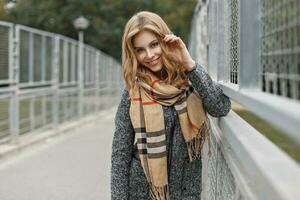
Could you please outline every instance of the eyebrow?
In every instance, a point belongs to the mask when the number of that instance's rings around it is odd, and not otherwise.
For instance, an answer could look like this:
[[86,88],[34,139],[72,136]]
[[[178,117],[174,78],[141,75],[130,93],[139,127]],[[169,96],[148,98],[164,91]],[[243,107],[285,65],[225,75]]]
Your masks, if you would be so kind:
[[[158,41],[158,39],[153,39],[155,40],[152,40],[149,44],[153,43],[154,42]],[[134,49],[142,48],[144,47],[134,47]]]

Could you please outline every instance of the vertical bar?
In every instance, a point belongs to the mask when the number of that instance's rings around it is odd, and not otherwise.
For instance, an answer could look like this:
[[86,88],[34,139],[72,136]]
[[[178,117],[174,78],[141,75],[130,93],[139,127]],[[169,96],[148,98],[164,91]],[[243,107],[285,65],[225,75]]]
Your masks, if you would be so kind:
[[8,70],[9,76],[9,83],[13,83],[16,80],[14,76],[15,76],[14,71],[16,68],[17,67],[15,61],[16,63],[15,57],[13,57],[18,55],[18,53],[15,48],[18,47],[15,44],[16,40],[14,36],[14,32],[16,35],[16,33],[18,29],[13,26],[10,26],[9,29],[9,35],[8,39],[9,39],[8,43],[9,47],[9,56],[8,60],[9,66],[9,72]]
[[109,99],[110,99],[111,94],[111,90],[107,89],[110,88],[111,88],[110,85],[110,75],[111,65],[110,60],[108,57],[107,59],[106,72],[105,76],[107,77],[106,80],[106,90],[105,94],[106,104],[107,107],[110,106],[110,101],[106,101]]
[[46,72],[45,68],[46,68],[45,64],[46,66],[46,36],[44,35],[42,35],[42,39],[41,52],[41,82],[45,82]]
[[[78,109],[79,117],[80,119],[83,115],[83,107],[82,103],[83,97],[83,88],[84,90],[83,83],[83,57],[84,49],[83,40],[81,39],[79,40],[78,53],[78,88],[79,92],[78,99]],[[79,31],[79,38],[82,38],[83,36],[82,30],[80,33]]]
[[54,53],[52,65],[52,95],[52,113],[53,121],[52,119],[53,124],[52,125],[54,129],[57,129],[59,124],[59,81],[60,53],[60,40],[59,36],[55,36],[54,39]]
[[293,53],[294,54],[290,55],[290,59],[291,61],[290,63],[292,70],[294,73],[290,75],[291,77],[290,79],[292,83],[292,88],[291,95],[293,99],[297,100],[299,99],[299,95],[298,84],[300,75],[298,71],[297,73],[297,56],[295,52],[293,52]]
[[87,71],[86,75],[87,79],[87,84],[90,85],[91,85],[91,75],[90,77],[91,71],[91,50],[89,49],[87,53],[87,57],[86,62],[87,60],[87,67],[86,69]]
[[64,40],[63,45],[63,52],[64,50],[63,55],[64,55],[63,58],[63,68],[64,72],[63,77],[63,84],[67,84],[68,82],[68,57],[69,59],[68,55],[69,57],[68,52],[68,42]]
[[75,68],[76,70],[75,66],[75,62],[76,64],[75,59],[76,59],[75,52],[75,44],[72,44],[72,51],[71,49],[72,55],[72,57],[71,70],[72,68],[71,73],[71,82],[74,83],[75,81]]
[[35,103],[35,96],[33,96],[29,98],[30,100],[30,105],[29,103],[30,109],[29,107],[30,113],[29,115],[30,119],[30,131],[32,131],[35,127],[35,107],[34,109]]
[[224,28],[223,32],[224,36],[223,40],[224,46],[224,51],[223,68],[220,69],[218,74],[219,80],[223,81],[230,82],[230,15],[230,5],[229,0],[225,0],[223,4],[223,13],[224,19],[223,24],[224,22]]
[[69,116],[68,109],[68,98],[69,94],[63,94],[62,97],[64,106],[63,110],[64,112],[63,116],[63,120],[64,122],[68,121]]
[[91,77],[91,81],[94,88],[95,86],[95,59],[96,59],[95,55],[95,51],[93,49],[91,56],[91,62],[92,60],[91,65],[91,74],[90,72],[91,76],[90,74]]
[[89,83],[89,73],[88,75],[89,71],[89,49],[87,48],[85,48],[84,53],[85,51],[84,55],[84,59],[85,57],[84,62],[84,67],[83,65],[84,69],[84,86],[88,85]]
[[229,7],[229,13],[230,11],[229,18],[229,22],[230,20],[229,27],[229,39],[230,43],[229,48],[229,65],[230,71],[229,69],[230,75],[230,82],[234,84],[239,84],[238,79],[238,75],[240,64],[240,56],[239,49],[240,51],[239,44],[240,34],[239,27],[240,29],[239,22],[239,11],[240,13],[239,4],[239,0],[230,0]]
[[225,22],[224,7],[226,2],[222,1],[218,1],[218,9],[217,20],[218,26],[217,24],[218,30],[217,35],[218,45],[217,52],[218,56],[217,65],[217,80],[223,80],[227,77],[225,75],[227,70],[226,66],[225,47],[226,47],[225,44],[226,39],[225,36]]
[[34,51],[33,53],[34,49],[34,37],[32,32],[30,32],[29,35],[29,50],[28,48],[29,54],[29,77],[28,81],[29,79],[29,84],[32,84],[33,83],[33,79],[34,65]]
[[240,24],[239,22],[240,30],[240,68],[238,78],[240,89],[245,89],[243,88],[252,89],[261,89],[260,68],[260,26],[259,28],[260,20],[260,0],[252,0],[250,1],[239,1],[240,5]]
[[89,82],[89,78],[90,64],[89,66],[90,61],[89,63],[90,57],[90,53],[89,49],[86,48],[85,53],[85,63],[84,67],[85,73],[85,77],[84,81],[85,85],[89,85],[90,81]]
[[78,64],[79,66],[78,61],[78,57],[79,57],[78,53],[79,49],[78,51],[79,47],[79,45],[77,42],[75,45],[75,50],[74,48],[75,54],[75,59],[74,57],[75,61],[75,66],[74,71],[75,77],[74,82],[77,86],[78,82]]
[[47,97],[48,96],[44,95],[41,97],[42,109],[42,123],[44,127],[47,123],[46,117],[47,117],[46,103],[46,99]]
[[108,64],[108,59],[105,54],[104,58],[103,71],[103,96],[102,94],[103,102],[103,107],[106,108],[107,106],[108,101],[106,100],[108,99],[107,96],[107,90],[108,86],[107,82],[108,78],[108,73],[107,71],[109,70],[107,70],[109,66],[108,67],[109,62]]
[[11,98],[10,99],[10,114],[11,112],[10,119],[10,142],[12,143],[16,143],[18,142],[19,130],[19,100],[17,91],[16,87],[18,86],[15,86],[15,90]]
[[11,98],[10,99],[9,110],[10,108],[10,142],[13,144],[18,142],[18,137],[20,132],[19,109],[19,90],[18,86],[19,80],[19,57],[20,45],[19,41],[20,35],[19,28],[16,28],[14,26],[12,30],[11,28],[10,38],[11,42],[8,43],[10,44],[9,51],[10,59],[10,64],[9,66],[11,70],[12,85],[13,93]]
[[100,62],[99,64],[100,60],[99,57],[100,57],[100,53],[98,50],[95,55],[96,55],[95,58],[96,59],[95,62],[95,89],[96,91],[95,96],[94,100],[95,98],[95,110],[98,111],[99,111],[99,68]]
[[215,0],[211,0],[209,4],[209,28],[209,36],[210,34],[209,41],[209,62],[208,71],[213,80],[217,80],[217,62],[218,58],[217,49],[217,37],[218,29],[217,24],[218,8],[217,1]]
[[[114,67],[113,66],[113,62],[112,58],[108,59],[110,60],[109,71],[110,76],[108,77],[110,77],[109,88],[113,88],[113,80],[112,82],[113,78],[113,71]],[[110,97],[108,97],[113,99],[113,90],[110,90]],[[110,105],[112,105],[112,102],[110,102]]]
[[92,58],[93,59],[92,53],[93,54],[92,50],[90,50],[89,53],[89,60],[88,58],[89,64],[88,73],[89,85],[92,85],[92,76],[91,76],[93,68],[92,66],[93,62]]
[[12,86],[13,92],[12,96],[10,100],[10,114],[11,112],[10,119],[10,142],[13,143],[17,143],[18,141],[18,137],[20,132],[19,123],[19,90],[18,86],[19,82],[19,69],[20,61],[19,63],[20,45],[20,31],[19,27],[14,27],[11,31],[12,33],[10,34],[12,34],[10,38],[11,39],[10,46],[11,44],[10,51],[10,58],[12,58],[12,62],[10,66],[11,67],[12,75]]
[[97,74],[98,72],[98,79],[99,83],[98,94],[99,94],[98,99],[99,111],[102,107],[102,92],[103,94],[102,90],[103,86],[102,84],[103,76],[103,72],[102,74],[103,69],[102,67],[104,63],[102,62],[104,62],[103,57],[101,52],[100,50],[98,55],[99,59],[99,63],[98,68]]

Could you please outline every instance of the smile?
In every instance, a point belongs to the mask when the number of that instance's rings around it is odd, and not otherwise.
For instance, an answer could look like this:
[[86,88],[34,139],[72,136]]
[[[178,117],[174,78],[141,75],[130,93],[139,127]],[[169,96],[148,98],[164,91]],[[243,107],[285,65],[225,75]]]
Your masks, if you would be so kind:
[[158,57],[158,58],[152,61],[148,62],[147,63],[151,65],[153,65],[157,64],[160,57]]

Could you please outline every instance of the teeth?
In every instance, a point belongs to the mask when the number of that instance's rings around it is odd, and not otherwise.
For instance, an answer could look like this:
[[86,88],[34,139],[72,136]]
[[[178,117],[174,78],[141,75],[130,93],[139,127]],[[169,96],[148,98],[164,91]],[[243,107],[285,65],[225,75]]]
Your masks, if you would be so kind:
[[157,63],[157,60],[159,59],[157,59],[151,62],[149,62],[149,64],[153,64],[152,65]]

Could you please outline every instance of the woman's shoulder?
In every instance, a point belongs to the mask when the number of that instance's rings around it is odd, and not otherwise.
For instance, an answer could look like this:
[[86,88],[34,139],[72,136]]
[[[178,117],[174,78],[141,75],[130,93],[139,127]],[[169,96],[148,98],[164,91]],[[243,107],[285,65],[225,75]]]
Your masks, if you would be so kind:
[[124,87],[121,93],[121,102],[124,101],[125,102],[129,102],[130,104],[130,96],[128,90],[125,88]]
[[119,105],[119,111],[121,107],[122,108],[123,108],[127,110],[130,106],[131,101],[129,93],[127,89],[125,88],[123,89],[122,89],[120,102]]
[[120,103],[119,103],[115,118],[115,122],[118,123],[124,123],[124,121],[126,121],[130,120],[129,115],[130,104],[131,102],[129,92],[128,93],[127,89],[123,89],[121,93],[122,93],[121,96]]

